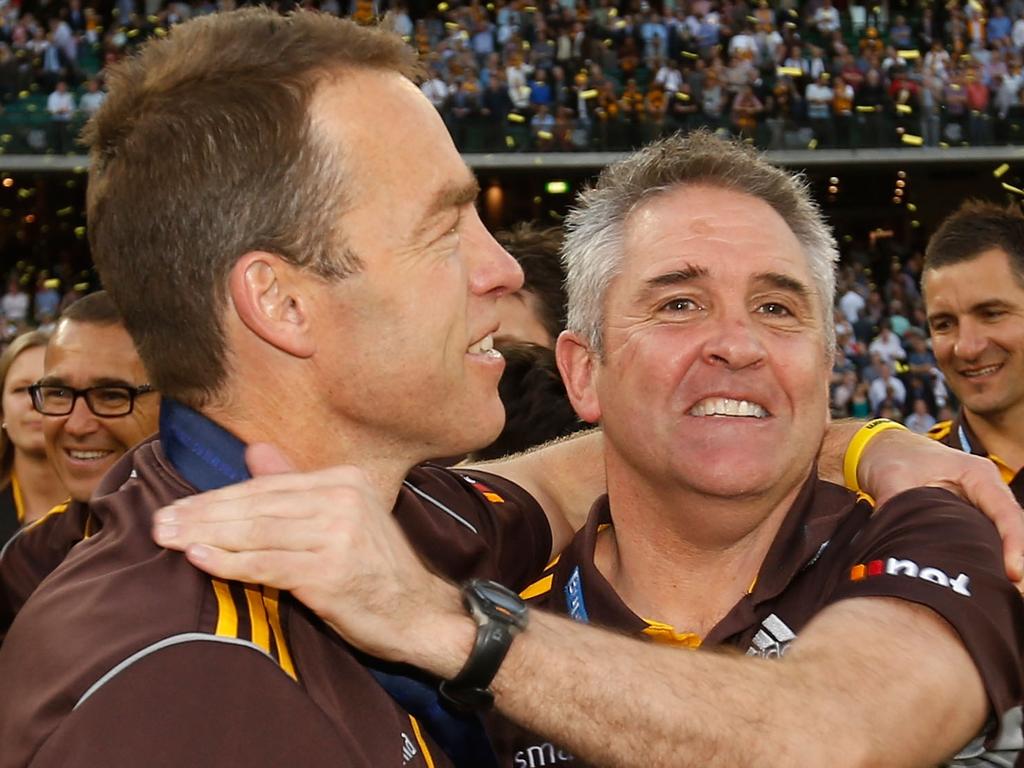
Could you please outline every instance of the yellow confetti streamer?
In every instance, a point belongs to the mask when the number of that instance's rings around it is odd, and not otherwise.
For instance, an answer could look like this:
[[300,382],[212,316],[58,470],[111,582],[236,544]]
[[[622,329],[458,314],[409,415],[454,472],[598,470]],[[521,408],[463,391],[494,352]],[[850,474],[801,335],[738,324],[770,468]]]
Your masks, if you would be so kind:
[[1021,189],[1004,182],[1000,185],[1006,191],[1020,196],[1024,196],[1024,190]]
[[1008,171],[1010,167],[1008,163],[1004,163],[999,166],[993,171],[993,177],[1000,178]]
[[904,134],[902,137],[902,142],[910,146],[922,146],[924,142],[922,137],[910,134]]

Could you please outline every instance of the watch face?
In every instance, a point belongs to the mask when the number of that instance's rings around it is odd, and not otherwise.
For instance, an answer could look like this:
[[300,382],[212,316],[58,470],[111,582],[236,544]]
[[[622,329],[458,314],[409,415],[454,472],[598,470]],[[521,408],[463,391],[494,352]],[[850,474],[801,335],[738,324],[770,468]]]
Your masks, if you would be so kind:
[[473,589],[484,604],[481,608],[487,613],[494,613],[496,618],[502,618],[507,621],[518,624],[526,614],[526,607],[524,603],[515,593],[501,585],[493,582],[479,581],[473,584]]

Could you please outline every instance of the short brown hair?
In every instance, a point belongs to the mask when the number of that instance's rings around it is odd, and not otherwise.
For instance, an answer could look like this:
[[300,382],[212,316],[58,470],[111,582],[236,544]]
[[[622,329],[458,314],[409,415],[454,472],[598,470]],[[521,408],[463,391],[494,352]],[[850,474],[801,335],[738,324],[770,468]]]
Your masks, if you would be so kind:
[[507,230],[496,233],[495,238],[519,263],[524,273],[523,289],[537,296],[543,312],[542,323],[553,340],[565,329],[566,301],[564,286],[564,273],[561,266],[560,253],[563,237],[561,227],[543,228],[531,223],[520,223]]
[[107,291],[102,290],[87,295],[71,303],[61,314],[60,321],[72,321],[103,326],[122,324],[122,318],[116,306]]
[[311,11],[284,16],[261,7],[207,15],[176,27],[165,39],[148,42],[138,54],[115,65],[108,73],[109,97],[83,133],[91,154],[88,200],[89,234],[94,260],[157,387],[170,396],[199,406],[225,383],[227,358],[221,316],[225,304],[227,275],[238,258],[250,251],[265,250],[332,280],[359,270],[359,260],[346,251],[336,225],[347,190],[338,150],[329,148],[313,127],[308,109],[318,84],[355,67],[391,71],[413,78],[419,73],[414,52],[394,33]]
[[923,270],[936,269],[974,259],[987,250],[998,248],[1007,254],[1012,272],[1020,283],[1024,286],[1024,215],[1017,204],[1004,206],[981,200],[970,200],[965,202],[941,224],[928,243],[923,264]]
[[[11,342],[0,356],[0,396],[5,386],[7,375],[15,360],[24,352],[33,348],[46,346],[50,338],[49,333],[41,330],[34,330],[20,335]],[[13,465],[14,455],[14,446],[7,435],[6,430],[0,430],[0,486],[4,486],[9,480]],[[2,405],[0,405],[0,416],[2,416]]]

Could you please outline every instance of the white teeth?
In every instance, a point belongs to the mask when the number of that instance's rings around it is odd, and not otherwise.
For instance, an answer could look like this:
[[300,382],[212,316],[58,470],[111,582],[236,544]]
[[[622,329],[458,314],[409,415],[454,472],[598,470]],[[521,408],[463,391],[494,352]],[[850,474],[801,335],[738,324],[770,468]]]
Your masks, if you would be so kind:
[[770,414],[763,407],[750,401],[725,398],[706,398],[693,406],[689,412],[690,416],[712,416],[716,415],[764,418]]
[[479,341],[472,345],[468,349],[468,353],[473,354],[485,354],[492,357],[501,357],[500,352],[494,349],[494,344],[493,335],[489,334]]
[[961,374],[968,378],[988,375],[997,371],[1002,366],[998,365],[994,365],[972,371],[966,371]]
[[110,454],[110,451],[83,451],[69,450],[68,452],[71,457],[77,460],[95,460],[104,458]]

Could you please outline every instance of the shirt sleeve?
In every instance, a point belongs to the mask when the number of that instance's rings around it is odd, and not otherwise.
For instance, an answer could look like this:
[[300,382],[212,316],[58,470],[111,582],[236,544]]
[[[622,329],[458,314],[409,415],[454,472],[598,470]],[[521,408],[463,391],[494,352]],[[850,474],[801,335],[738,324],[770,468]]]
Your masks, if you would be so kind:
[[[311,768],[350,766],[402,765],[402,744],[397,733],[390,739],[374,739],[375,734],[360,734],[332,722],[302,688],[279,670],[274,662],[256,650],[217,642],[186,642],[157,650],[109,678],[63,720],[35,754],[29,768],[182,768],[197,768],[301,766]],[[412,768],[427,766],[420,754],[407,764]],[[386,743],[389,753],[373,753]]]
[[0,644],[4,638],[17,613],[42,581],[61,564],[73,546],[84,538],[89,515],[88,506],[80,503],[65,503],[54,508],[46,516],[22,529],[11,538],[0,553]]
[[981,675],[996,719],[1002,722],[1022,701],[1022,651],[1024,647],[1024,602],[1004,572],[1000,539],[994,527],[982,514],[945,490],[927,488],[909,491],[891,500],[874,514],[852,547],[849,567],[831,597],[831,601],[860,597],[892,597],[907,600],[932,609],[955,629]]
[[396,509],[399,522],[428,564],[440,573],[455,581],[477,578],[493,579],[517,590],[527,585],[540,573],[551,555],[552,535],[546,515],[534,498],[518,485],[496,475],[477,470],[450,469],[426,464],[410,474]]

